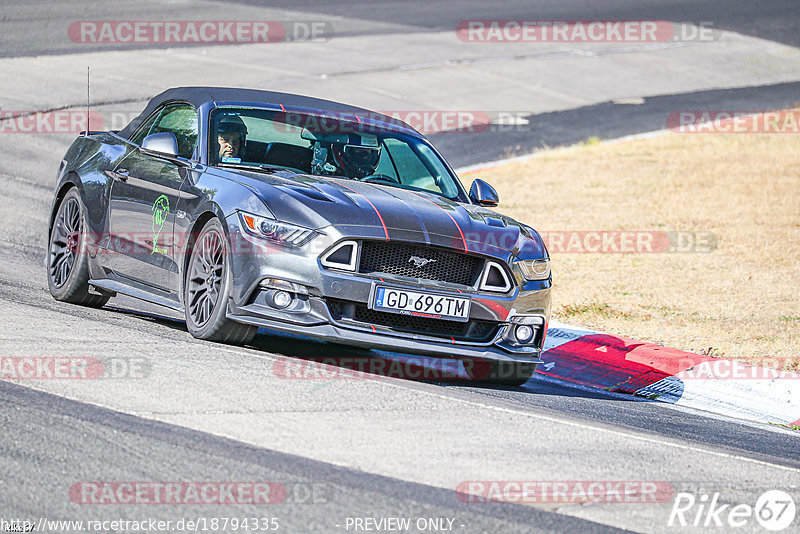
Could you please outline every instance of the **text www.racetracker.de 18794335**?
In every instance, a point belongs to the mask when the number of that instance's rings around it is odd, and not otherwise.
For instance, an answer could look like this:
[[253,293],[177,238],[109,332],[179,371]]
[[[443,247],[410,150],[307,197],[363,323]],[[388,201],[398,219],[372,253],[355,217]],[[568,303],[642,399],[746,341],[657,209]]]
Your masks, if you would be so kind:
[[32,520],[0,518],[0,533],[53,532],[224,532],[265,532],[280,530],[280,520],[275,517],[198,517],[188,518],[184,517],[176,520],[166,520],[151,518],[132,519],[80,520],[54,520],[43,518]]

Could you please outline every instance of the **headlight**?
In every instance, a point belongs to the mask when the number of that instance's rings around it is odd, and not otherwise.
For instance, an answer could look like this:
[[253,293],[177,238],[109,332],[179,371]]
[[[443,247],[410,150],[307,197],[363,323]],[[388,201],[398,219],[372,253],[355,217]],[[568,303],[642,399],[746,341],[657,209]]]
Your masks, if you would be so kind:
[[317,234],[314,230],[264,217],[258,216],[243,212],[239,212],[240,220],[243,228],[252,235],[266,239],[285,246],[301,247],[313,239]]
[[536,280],[544,280],[550,277],[550,260],[548,257],[543,259],[529,260],[520,260],[514,263],[521,269],[523,275],[526,279],[531,281]]

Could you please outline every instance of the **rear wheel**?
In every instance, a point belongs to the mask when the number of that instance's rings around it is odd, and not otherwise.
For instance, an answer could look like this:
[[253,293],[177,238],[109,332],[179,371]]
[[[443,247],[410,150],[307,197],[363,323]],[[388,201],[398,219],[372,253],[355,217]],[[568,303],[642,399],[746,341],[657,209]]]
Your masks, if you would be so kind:
[[524,362],[500,361],[471,359],[463,361],[464,368],[471,381],[482,383],[509,386],[520,386],[526,383],[534,374],[537,364]]
[[227,241],[224,230],[218,219],[214,218],[206,223],[193,245],[188,265],[184,287],[184,304],[187,328],[194,337],[207,340],[235,344],[244,344],[250,342],[257,332],[257,327],[232,321],[226,317],[227,301],[231,285],[231,275]]
[[85,211],[78,190],[72,187],[65,195],[59,204],[49,237],[48,250],[48,285],[51,294],[56,300],[95,307],[102,307],[110,297],[89,293],[89,272],[86,246]]

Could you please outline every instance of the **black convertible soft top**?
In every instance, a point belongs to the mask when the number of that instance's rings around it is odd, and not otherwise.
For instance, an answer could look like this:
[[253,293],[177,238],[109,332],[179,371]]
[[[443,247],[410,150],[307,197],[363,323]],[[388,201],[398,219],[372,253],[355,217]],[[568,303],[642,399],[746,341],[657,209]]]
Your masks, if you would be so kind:
[[283,105],[287,108],[301,108],[326,112],[359,115],[383,122],[392,127],[405,129],[414,132],[413,128],[400,120],[369,110],[332,101],[294,94],[250,89],[222,87],[178,87],[169,89],[152,98],[142,113],[123,129],[119,132],[120,136],[128,138],[148,116],[162,104],[169,101],[185,101],[197,108],[207,102],[236,102],[241,103]]

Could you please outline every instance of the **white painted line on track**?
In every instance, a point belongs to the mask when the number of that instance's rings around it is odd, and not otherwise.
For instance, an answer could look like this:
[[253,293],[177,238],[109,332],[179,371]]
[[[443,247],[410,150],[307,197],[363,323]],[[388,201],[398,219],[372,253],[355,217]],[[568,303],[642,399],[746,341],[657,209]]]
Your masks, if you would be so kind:
[[[669,446],[680,450],[684,450],[721,457],[734,460],[747,462],[768,467],[773,467],[792,472],[800,472],[800,468],[785,466],[743,456],[705,448],[673,442],[667,438],[656,439],[633,433],[615,430],[575,421],[566,420],[531,412],[496,406],[454,397],[431,391],[424,390],[423,393],[441,398],[453,400],[473,406],[487,409],[498,412],[524,416],[545,421],[556,424],[560,424],[585,430],[589,429],[606,434],[635,440],[661,446]],[[391,386],[399,388],[398,384],[386,383]]]

